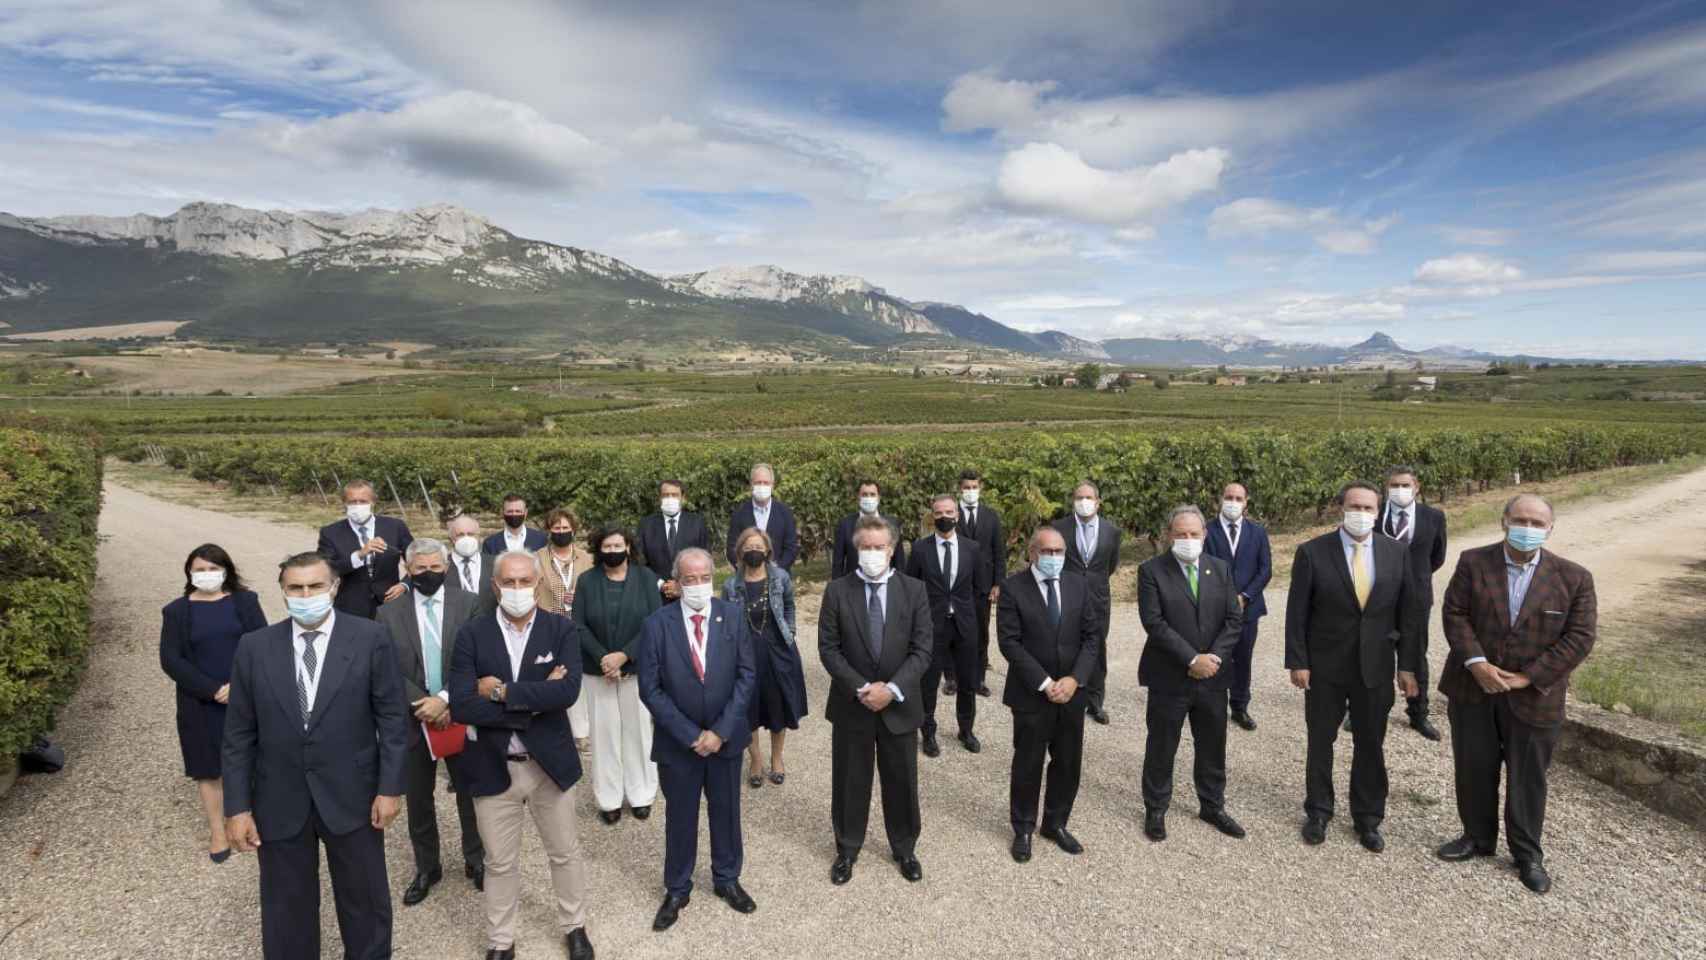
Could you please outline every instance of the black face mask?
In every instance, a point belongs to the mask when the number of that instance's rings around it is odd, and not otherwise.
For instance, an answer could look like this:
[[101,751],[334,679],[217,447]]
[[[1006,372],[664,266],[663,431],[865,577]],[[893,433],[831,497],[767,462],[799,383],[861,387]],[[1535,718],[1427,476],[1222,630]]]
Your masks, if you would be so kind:
[[601,551],[600,555],[600,560],[604,566],[612,568],[622,565],[628,558],[627,552],[619,552]]
[[954,529],[957,523],[957,519],[950,517],[936,517],[933,524],[938,532],[946,533]]
[[445,571],[423,571],[412,575],[410,579],[417,592],[429,596],[437,594],[445,580]]
[[551,543],[558,548],[570,546],[574,540],[574,533],[571,531],[554,531],[549,534]]
[[742,555],[742,560],[747,567],[754,568],[760,567],[766,562],[768,555],[765,551],[755,550],[747,550]]
[[506,515],[504,517],[504,521],[507,526],[512,529],[519,529],[524,525],[526,518],[525,514],[521,515]]

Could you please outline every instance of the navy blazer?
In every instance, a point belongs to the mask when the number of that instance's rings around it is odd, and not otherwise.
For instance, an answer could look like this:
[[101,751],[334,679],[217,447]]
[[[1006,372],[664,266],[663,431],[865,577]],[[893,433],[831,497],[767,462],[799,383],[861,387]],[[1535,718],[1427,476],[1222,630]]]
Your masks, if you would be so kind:
[[[176,683],[180,709],[187,705],[185,701],[212,701],[223,683],[207,675],[196,666],[191,635],[191,600],[186,596],[180,596],[167,604],[162,610],[162,627],[159,654],[161,668]],[[268,626],[257,593],[240,589],[232,594],[240,624],[246,634]]]
[[337,610],[372,619],[388,591],[400,581],[400,559],[413,538],[406,524],[400,519],[375,514],[372,518],[373,534],[385,540],[387,548],[381,555],[368,557],[363,567],[357,568],[351,565],[350,556],[360,548],[360,543],[348,520],[342,518],[321,528],[316,550],[326,558],[341,582],[334,605]]
[[992,590],[988,580],[991,568],[978,542],[961,535],[954,537],[958,553],[955,580],[946,590],[943,585],[940,550],[936,543],[936,535],[932,533],[915,541],[906,569],[906,575],[923,582],[927,589],[933,632],[938,636],[944,634],[949,620],[949,607],[953,607],[953,619],[963,632],[961,636],[971,636],[978,631],[977,615],[978,598],[986,598]]
[[[862,514],[856,511],[840,519],[838,523],[833,542],[831,562],[831,580],[858,570],[858,550],[853,541],[853,533],[857,522]],[[899,535],[900,525],[894,518],[884,514],[879,515],[893,525],[894,544],[891,559],[890,568],[898,570],[905,569],[905,539]]]
[[683,510],[678,516],[675,550],[671,551],[668,543],[666,519],[660,511],[642,519],[638,532],[641,560],[661,580],[671,579],[675,553],[692,546],[709,551],[709,530],[700,514]]
[[334,618],[309,723],[305,731],[296,693],[296,661],[289,619],[242,636],[235,659],[223,741],[224,810],[227,817],[251,811],[262,841],[295,837],[307,826],[311,807],[334,836],[369,826],[374,797],[403,795],[409,714],[392,643],[385,630],[371,620],[340,613]]
[[686,765],[707,760],[690,749],[703,730],[713,731],[723,742],[715,758],[736,761],[752,739],[748,713],[756,684],[756,661],[743,609],[737,604],[714,597],[706,610],[707,662],[702,682],[694,667],[681,603],[668,604],[653,612],[643,623],[636,653],[639,698],[651,714],[654,730],[651,759],[660,766]]
[[1208,521],[1204,554],[1228,562],[1231,568],[1231,575],[1238,593],[1247,599],[1242,618],[1246,623],[1267,614],[1264,591],[1272,576],[1271,548],[1268,534],[1263,526],[1246,518],[1241,521],[1236,557],[1232,552],[1225,529],[1224,519],[1217,514]]
[[[786,570],[790,571],[800,552],[800,540],[794,515],[788,505],[772,497],[766,531],[772,542],[772,562]],[[728,561],[738,569],[740,564],[734,553],[738,536],[747,529],[756,526],[752,502],[749,497],[735,508],[732,513],[724,550]]]
[[[571,619],[538,608],[524,652],[519,677],[513,674],[499,613],[471,618],[457,633],[448,683],[452,720],[475,727],[477,739],[467,744],[462,755],[462,776],[472,797],[500,795],[510,787],[508,753],[511,734],[519,735],[523,747],[562,791],[578,782],[583,770],[566,715],[581,693],[582,674],[578,634]],[[494,702],[478,693],[478,680],[491,675],[507,683],[506,702]],[[566,668],[566,675],[557,681],[546,678],[559,664]]]
[[[536,552],[546,546],[548,538],[545,532],[536,528],[524,526],[524,549],[529,552]],[[482,552],[492,556],[500,555],[508,549],[502,529],[486,538],[482,543]]]

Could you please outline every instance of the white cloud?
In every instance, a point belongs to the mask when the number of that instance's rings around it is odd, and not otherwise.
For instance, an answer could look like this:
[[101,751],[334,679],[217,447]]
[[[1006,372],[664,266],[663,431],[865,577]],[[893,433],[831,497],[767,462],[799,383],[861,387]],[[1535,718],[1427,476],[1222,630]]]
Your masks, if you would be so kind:
[[1216,188],[1229,160],[1227,152],[1217,148],[1184,151],[1154,166],[1108,170],[1090,166],[1079,154],[1053,143],[1031,143],[1003,157],[997,184],[1002,197],[1015,207],[1054,214],[1085,222],[1115,225],[1141,220]]
[[1116,307],[1120,306],[1123,302],[1120,298],[1090,295],[1054,294],[1035,294],[1011,299],[995,303],[996,310],[1027,311],[1061,311]]
[[1397,222],[1396,215],[1364,221],[1348,221],[1331,207],[1302,208],[1265,198],[1249,197],[1233,201],[1216,208],[1209,216],[1208,229],[1211,237],[1222,238],[1262,237],[1272,233],[1304,233],[1309,235],[1319,247],[1333,253],[1349,255],[1365,255],[1373,252],[1378,244],[1378,238]]
[[1522,280],[1523,272],[1515,266],[1500,260],[1471,253],[1459,253],[1447,257],[1431,259],[1421,264],[1414,273],[1415,280],[1423,283],[1456,286],[1495,285]]
[[1580,263],[1582,269],[1590,271],[1619,272],[1648,272],[1706,268],[1706,250],[1642,250],[1610,252],[1591,255],[1581,258]]

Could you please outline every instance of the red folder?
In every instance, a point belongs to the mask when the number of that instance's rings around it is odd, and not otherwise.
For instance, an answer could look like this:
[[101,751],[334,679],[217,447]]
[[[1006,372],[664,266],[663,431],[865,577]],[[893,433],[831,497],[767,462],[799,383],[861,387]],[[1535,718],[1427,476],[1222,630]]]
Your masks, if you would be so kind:
[[433,728],[430,724],[423,722],[421,726],[433,760],[441,760],[461,753],[465,746],[468,726],[458,723],[452,723],[443,730]]

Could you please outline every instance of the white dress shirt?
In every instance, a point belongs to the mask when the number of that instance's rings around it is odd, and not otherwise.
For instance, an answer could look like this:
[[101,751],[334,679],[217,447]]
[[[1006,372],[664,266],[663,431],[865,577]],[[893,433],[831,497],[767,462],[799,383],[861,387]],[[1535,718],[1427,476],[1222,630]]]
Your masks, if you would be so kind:
[[[888,608],[886,595],[888,586],[896,572],[891,566],[879,578],[871,578],[866,575],[862,568],[855,571],[862,583],[868,587],[875,587],[879,605],[883,610],[885,622],[887,622]],[[884,683],[891,692],[896,702],[904,702],[904,697],[899,687],[892,682]],[[863,693],[868,687],[869,683],[859,688],[855,693]],[[866,596],[865,591],[861,591],[862,600]],[[868,608],[868,599],[864,605]]]
[[[441,587],[437,594],[429,596],[423,594],[418,590],[411,591],[414,598],[415,613],[421,642],[421,655],[423,659],[423,682],[426,678],[427,672],[424,666],[426,659],[430,654],[426,646],[428,633],[427,626],[430,619],[434,628],[433,632],[439,637],[440,650],[439,654],[442,665],[442,650],[446,642],[443,629],[444,601],[447,592]],[[448,688],[433,692],[448,705],[449,701]],[[434,600],[434,609],[429,615],[425,602],[429,599]],[[449,682],[441,667],[441,682]]]
[[[366,565],[366,558],[359,549],[350,555],[351,567],[360,568]],[[362,544],[362,525],[357,524],[351,519],[345,518],[348,525],[357,538],[358,544]],[[376,528],[377,515],[370,517],[366,525],[370,531],[367,536],[370,540]]]
[[[943,543],[948,545],[948,566],[946,570],[947,581],[951,589],[957,578],[958,561],[959,553],[957,537],[945,537],[938,532],[934,537],[935,542],[933,548],[938,561],[940,563]],[[950,593],[949,608],[949,614],[953,615],[954,609]]]
[[526,549],[526,538],[527,530],[525,525],[512,534],[509,527],[505,525],[502,533],[507,551],[522,551]]
[[754,525],[757,529],[768,532],[768,520],[774,499],[773,498],[761,505],[756,501],[752,501],[754,520]]
[[[1374,557],[1375,533],[1370,533],[1366,540],[1361,542],[1363,562],[1371,595],[1376,582]],[[1344,551],[1348,570],[1355,555],[1355,547],[1359,544],[1341,526],[1338,531]]]
[[[316,700],[318,685],[323,672],[331,634],[334,628],[336,615],[335,610],[328,613],[324,621],[312,628],[303,627],[295,621],[291,620],[295,672],[303,681],[306,688],[309,712],[311,717]],[[311,629],[319,634],[313,641],[316,668],[312,675],[308,674],[302,661],[302,655],[306,645],[303,635],[306,629]]]
[[1403,532],[1395,538],[1407,543],[1414,539],[1416,520],[1416,505],[1414,501],[1407,507],[1399,507],[1389,499],[1387,506],[1386,514],[1382,519],[1379,531],[1387,534],[1391,529],[1391,524],[1396,516],[1402,514],[1405,518],[1405,526]]
[[[537,621],[537,611],[530,615],[527,621],[518,628],[500,611],[495,614],[505,642],[511,668],[512,681],[519,679],[531,630]],[[512,733],[508,750],[510,755],[525,754],[527,750],[518,735]]]

